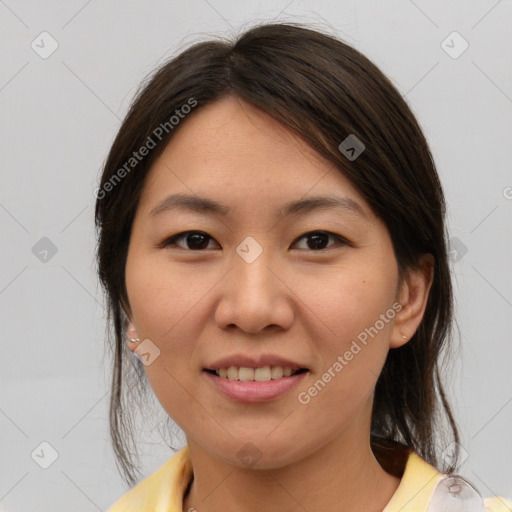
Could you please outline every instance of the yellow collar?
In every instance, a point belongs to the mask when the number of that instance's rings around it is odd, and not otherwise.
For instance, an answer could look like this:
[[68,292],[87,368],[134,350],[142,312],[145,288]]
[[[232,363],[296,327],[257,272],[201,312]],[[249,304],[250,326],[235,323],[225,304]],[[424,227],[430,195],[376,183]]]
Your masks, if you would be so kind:
[[[192,468],[187,445],[177,452],[161,467],[122,496],[109,508],[107,512],[182,512],[183,495],[192,477]],[[438,471],[415,453],[411,451],[408,456],[400,484],[383,512],[426,512],[437,484],[444,475]],[[488,499],[486,503],[490,510],[502,510],[494,507],[495,503]]]
[[427,511],[431,497],[439,480],[443,478],[443,474],[429,464],[414,452],[410,451],[408,456],[404,472],[399,485],[392,497],[382,512],[412,512]]

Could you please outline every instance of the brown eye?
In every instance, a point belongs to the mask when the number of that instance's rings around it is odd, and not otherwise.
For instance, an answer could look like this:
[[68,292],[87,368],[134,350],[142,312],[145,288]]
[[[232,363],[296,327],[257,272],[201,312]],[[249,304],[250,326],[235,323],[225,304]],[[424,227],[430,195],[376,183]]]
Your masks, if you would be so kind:
[[[197,231],[188,231],[173,236],[166,240],[162,245],[162,247],[175,246],[185,249],[197,251],[202,250],[207,248],[209,240],[213,240],[210,236],[203,232]],[[176,243],[178,241],[182,239],[186,240],[185,241],[185,247]]]
[[306,239],[306,249],[317,251],[323,250],[333,246],[332,245],[328,247],[327,246],[329,239],[334,239],[338,242],[344,244],[348,244],[348,242],[344,239],[338,235],[325,231],[312,231],[301,236],[298,240]]
[[[208,248],[208,242],[215,240],[206,233],[199,231],[187,231],[173,236],[164,241],[159,247],[178,247],[182,249],[194,251],[201,251]],[[306,240],[306,247],[301,248],[301,250],[311,250],[317,252],[330,248],[337,243],[329,245],[329,239],[333,240],[339,244],[353,246],[350,242],[338,235],[327,231],[312,231],[303,235],[296,240],[293,245],[297,244],[297,240]],[[184,245],[178,242],[184,240]]]

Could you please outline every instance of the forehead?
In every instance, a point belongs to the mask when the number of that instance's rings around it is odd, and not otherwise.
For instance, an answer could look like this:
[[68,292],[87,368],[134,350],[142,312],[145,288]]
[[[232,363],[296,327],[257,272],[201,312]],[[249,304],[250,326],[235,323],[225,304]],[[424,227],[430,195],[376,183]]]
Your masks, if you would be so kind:
[[141,203],[152,209],[170,193],[179,193],[214,199],[228,206],[233,204],[232,212],[239,206],[256,206],[273,209],[279,205],[305,197],[323,195],[333,195],[342,196],[357,202],[367,216],[371,216],[370,209],[358,192],[338,168],[317,153],[299,137],[265,112],[238,98],[227,97],[199,109],[186,118],[153,166],[147,179]]

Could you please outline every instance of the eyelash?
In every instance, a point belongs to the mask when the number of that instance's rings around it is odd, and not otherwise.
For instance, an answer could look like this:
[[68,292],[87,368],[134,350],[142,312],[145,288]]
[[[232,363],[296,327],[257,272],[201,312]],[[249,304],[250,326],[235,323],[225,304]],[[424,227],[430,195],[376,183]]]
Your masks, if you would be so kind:
[[[190,234],[198,234],[203,235],[213,241],[213,237],[209,236],[206,232],[192,230],[179,233],[168,238],[165,241],[158,245],[159,248],[167,248],[173,246],[191,252],[204,252],[206,249],[189,249],[178,246],[175,242],[181,238],[183,238]],[[303,234],[295,240],[293,244],[309,235],[320,233],[325,234],[337,240],[338,244],[354,247],[354,246],[351,242],[337,234],[323,230],[314,230]],[[304,249],[314,252],[322,252],[332,248],[332,246],[326,248],[314,250],[315,249]]]

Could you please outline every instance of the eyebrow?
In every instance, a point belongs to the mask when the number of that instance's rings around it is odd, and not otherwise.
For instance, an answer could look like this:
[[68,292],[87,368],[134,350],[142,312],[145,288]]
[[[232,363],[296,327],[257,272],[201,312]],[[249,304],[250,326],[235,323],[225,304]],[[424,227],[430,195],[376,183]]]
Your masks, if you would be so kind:
[[[276,211],[276,217],[285,217],[291,215],[301,215],[319,209],[326,209],[339,208],[368,220],[368,217],[361,205],[349,197],[329,196],[311,196],[294,201],[287,202]],[[155,216],[161,213],[178,209],[187,210],[203,214],[217,214],[222,216],[226,216],[230,213],[230,208],[214,200],[207,198],[182,194],[174,194],[166,197],[151,210],[150,216]]]

